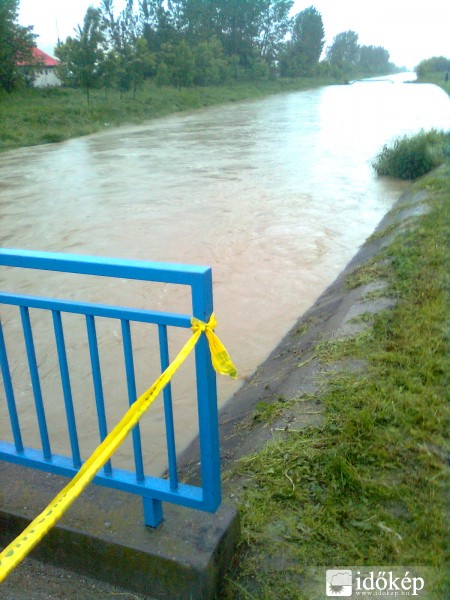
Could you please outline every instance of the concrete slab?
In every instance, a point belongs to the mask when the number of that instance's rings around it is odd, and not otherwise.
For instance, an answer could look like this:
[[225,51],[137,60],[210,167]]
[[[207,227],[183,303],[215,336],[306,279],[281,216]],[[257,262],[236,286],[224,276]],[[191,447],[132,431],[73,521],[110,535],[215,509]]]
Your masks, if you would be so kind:
[[[91,485],[77,500],[59,523],[32,552],[31,556],[133,591],[139,592],[156,599],[213,599],[219,587],[225,570],[230,561],[239,538],[239,525],[236,508],[224,502],[215,515],[164,504],[165,521],[156,529],[143,526],[142,500],[134,495]],[[0,463],[0,541],[3,547],[11,542],[67,483],[67,479],[6,463]],[[17,571],[26,567],[19,564]]]

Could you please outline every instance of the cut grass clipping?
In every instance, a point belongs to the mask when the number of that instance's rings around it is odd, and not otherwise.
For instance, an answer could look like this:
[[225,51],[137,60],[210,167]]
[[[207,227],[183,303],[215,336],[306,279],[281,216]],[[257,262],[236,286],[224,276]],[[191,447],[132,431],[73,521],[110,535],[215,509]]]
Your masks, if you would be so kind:
[[[366,373],[334,375],[322,400],[325,406],[325,420],[322,426],[287,432],[283,439],[270,443],[259,453],[242,459],[235,474],[246,483],[240,501],[243,541],[235,570],[229,577],[223,598],[311,599],[304,592],[307,567],[341,565],[418,565],[434,567],[438,575],[430,598],[444,599],[446,491],[448,479],[445,448],[449,413],[445,400],[445,375],[449,367],[446,351],[446,270],[445,261],[450,193],[450,169],[449,165],[418,183],[430,191],[431,212],[419,218],[416,227],[397,236],[386,252],[390,262],[388,292],[399,299],[395,309],[376,315],[373,329],[351,345],[354,357],[369,360]],[[339,343],[334,340],[332,358],[339,359]],[[342,353],[349,354],[349,342],[342,342]],[[331,360],[325,347],[321,361]]]

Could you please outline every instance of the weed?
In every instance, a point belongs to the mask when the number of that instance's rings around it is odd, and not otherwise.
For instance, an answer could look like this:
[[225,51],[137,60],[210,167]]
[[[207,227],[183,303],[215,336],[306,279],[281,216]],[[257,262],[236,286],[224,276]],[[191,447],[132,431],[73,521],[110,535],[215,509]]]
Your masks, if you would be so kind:
[[413,136],[404,136],[395,140],[391,146],[385,145],[372,164],[378,175],[397,177],[403,179],[415,179],[422,176],[441,164],[450,156],[450,132],[438,131],[434,129],[428,132],[422,132]]
[[286,400],[283,396],[279,396],[276,401],[268,402],[263,401],[256,404],[253,414],[252,419],[253,424],[262,422],[269,423],[275,419],[278,415],[282,413],[286,406]]

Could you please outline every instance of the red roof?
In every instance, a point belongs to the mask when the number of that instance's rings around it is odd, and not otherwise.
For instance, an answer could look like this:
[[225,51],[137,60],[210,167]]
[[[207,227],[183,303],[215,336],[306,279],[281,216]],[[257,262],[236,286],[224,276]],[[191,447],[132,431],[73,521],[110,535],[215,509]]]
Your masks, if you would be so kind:
[[[59,61],[53,58],[41,50],[33,46],[32,51],[33,56],[33,60],[47,67],[55,67],[59,65]],[[19,62],[18,65],[23,66],[26,64],[33,64],[31,60],[29,63]]]
[[59,65],[59,61],[53,58],[41,50],[37,48],[33,48],[33,55],[40,63],[44,63],[45,66],[51,66],[49,67],[57,66]]

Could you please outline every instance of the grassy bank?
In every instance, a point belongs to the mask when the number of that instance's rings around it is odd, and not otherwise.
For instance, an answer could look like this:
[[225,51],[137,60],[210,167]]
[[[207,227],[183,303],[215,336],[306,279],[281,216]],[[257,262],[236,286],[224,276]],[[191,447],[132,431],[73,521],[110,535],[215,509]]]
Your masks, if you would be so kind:
[[415,83],[431,83],[436,85],[440,87],[450,95],[450,81],[445,81],[445,73],[429,73],[423,77],[418,77]]
[[446,327],[447,292],[446,251],[448,240],[448,213],[450,202],[450,167],[448,163],[414,184],[415,190],[427,190],[430,211],[416,220],[415,226],[404,229],[375,259],[348,277],[347,286],[351,288],[381,278],[388,281],[388,288],[381,293],[397,300],[395,308],[376,314],[374,325],[348,340],[318,343],[317,353],[325,370],[347,358],[366,362],[367,367],[357,372],[336,371],[328,380],[325,393],[319,398],[325,409],[324,421],[319,426],[287,431],[257,454],[242,459],[232,473],[227,475],[229,489],[238,499],[242,521],[242,544],[223,596],[228,599],[311,599],[324,597],[324,583],[319,595],[306,592],[309,567],[349,565],[417,565],[434,567],[438,575],[431,598],[445,598],[446,487],[448,483],[446,452],[449,413],[446,399],[445,374],[448,370]]
[[104,90],[96,90],[91,93],[89,105],[83,90],[64,88],[28,89],[8,95],[0,95],[0,151],[26,146],[56,142],[103,130],[108,127],[126,124],[135,124],[173,113],[228,102],[232,102],[281,92],[312,88],[336,82],[335,81],[313,78],[287,79],[257,83],[239,83],[227,86],[189,88],[159,87],[149,83],[133,97],[132,93],[124,95],[122,99],[117,91],[110,91],[106,96]]

